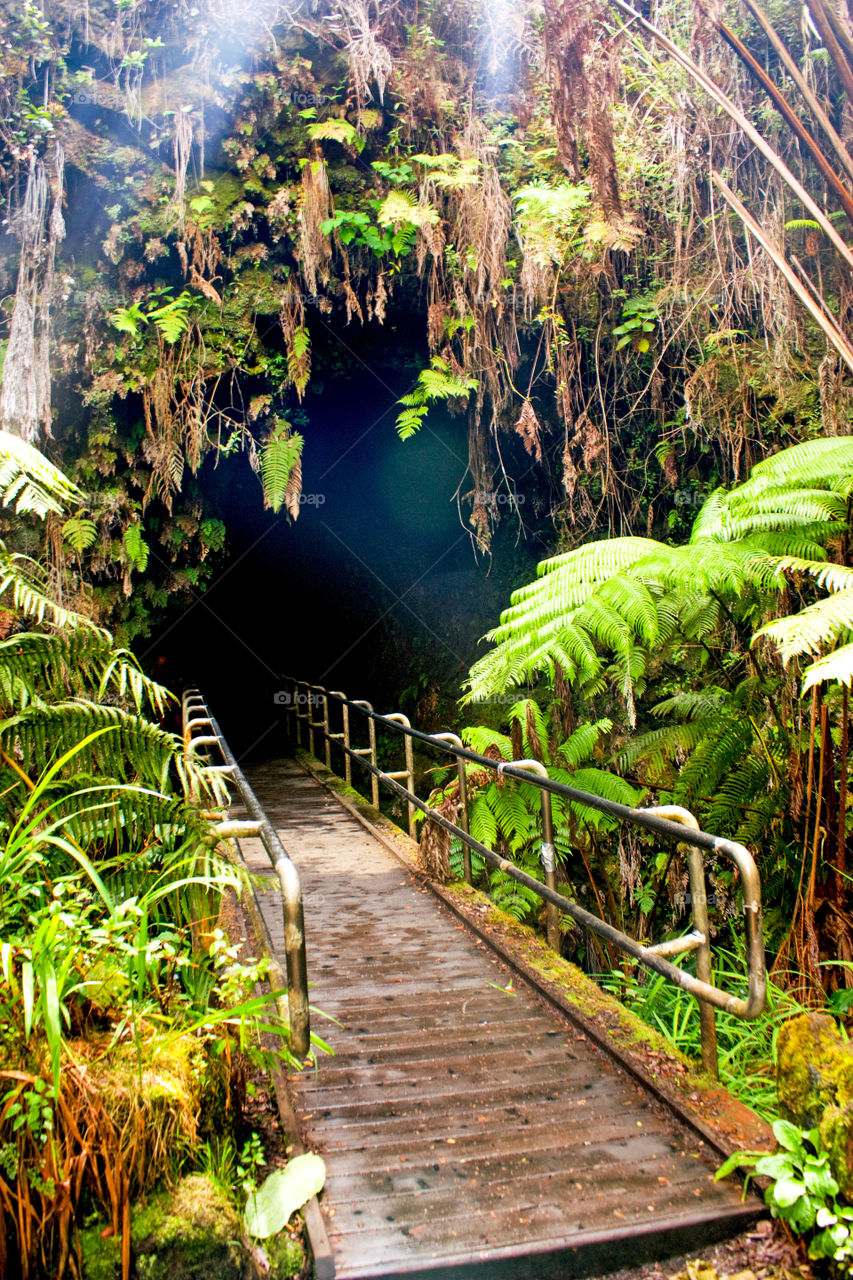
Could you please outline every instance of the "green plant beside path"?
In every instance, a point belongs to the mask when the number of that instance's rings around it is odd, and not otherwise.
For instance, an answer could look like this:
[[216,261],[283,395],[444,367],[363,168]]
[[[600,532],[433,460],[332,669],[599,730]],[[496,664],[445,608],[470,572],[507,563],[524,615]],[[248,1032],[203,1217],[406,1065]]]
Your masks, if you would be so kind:
[[818,1129],[802,1130],[784,1119],[773,1123],[773,1132],[779,1145],[777,1152],[735,1152],[719,1169],[715,1178],[720,1179],[738,1170],[748,1169],[747,1184],[751,1176],[771,1179],[765,1194],[765,1200],[773,1217],[781,1219],[796,1235],[808,1238],[808,1254],[811,1259],[830,1259],[841,1274],[849,1274],[853,1260],[853,1207],[840,1197],[840,1188],[829,1167],[829,1154],[823,1146]]

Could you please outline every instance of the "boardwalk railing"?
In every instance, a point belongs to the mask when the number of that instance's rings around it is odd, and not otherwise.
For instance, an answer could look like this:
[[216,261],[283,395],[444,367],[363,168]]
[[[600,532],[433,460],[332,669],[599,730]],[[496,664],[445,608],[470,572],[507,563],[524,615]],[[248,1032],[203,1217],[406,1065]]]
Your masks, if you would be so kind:
[[[466,882],[472,883],[471,851],[539,895],[546,904],[546,931],[550,945],[559,948],[559,913],[564,913],[583,927],[689,993],[699,1001],[703,1066],[713,1074],[718,1073],[714,1007],[744,1019],[755,1019],[765,1006],[766,980],[759,873],[752,856],[743,845],[702,831],[692,813],[678,806],[634,809],[555,781],[540,762],[531,760],[500,762],[466,749],[455,733],[429,734],[416,730],[402,713],[377,714],[369,702],[349,699],[342,693],[287,677],[275,698],[288,714],[292,739],[317,756],[317,740],[322,739],[326,767],[331,768],[333,746],[343,753],[346,782],[351,785],[353,763],[370,775],[372,803],[378,808],[380,783],[407,801],[410,833],[415,836],[415,810],[419,810],[464,843],[463,869]],[[682,937],[647,947],[559,893],[556,888],[556,859],[551,801],[552,794],[576,802],[681,845],[685,850],[690,888],[692,929]],[[540,788],[542,809],[541,859],[544,884],[469,835],[466,764]],[[713,985],[704,857],[706,851],[724,857],[736,865],[741,881],[746,962],[746,996],[728,993]],[[415,792],[413,745],[415,741],[453,756],[457,766],[460,812],[458,825],[428,806]],[[377,725],[402,736],[405,765],[401,770],[383,771],[377,763]],[[667,957],[695,950],[696,975],[675,966]],[[353,746],[353,714],[366,723],[367,745]],[[332,730],[332,707],[339,713],[340,729]]]
[[254,837],[260,839],[278,878],[282,895],[289,1027],[291,1049],[296,1056],[304,1058],[310,1049],[310,1021],[302,894],[299,874],[262,809],[230,749],[218,724],[200,693],[192,688],[184,693],[182,701],[183,742],[185,755],[190,758],[202,749],[217,748],[224,760],[224,764],[211,764],[210,768],[229,777],[250,817],[249,821],[222,821],[215,829],[222,838]]

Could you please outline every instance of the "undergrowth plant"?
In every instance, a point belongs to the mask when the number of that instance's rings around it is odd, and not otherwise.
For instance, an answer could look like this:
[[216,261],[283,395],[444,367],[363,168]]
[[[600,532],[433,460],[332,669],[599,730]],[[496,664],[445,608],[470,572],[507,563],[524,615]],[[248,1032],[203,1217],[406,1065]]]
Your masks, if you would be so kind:
[[[720,1080],[730,1092],[769,1122],[778,1117],[775,1081],[776,1040],[783,1023],[809,1010],[786,987],[772,977],[768,977],[766,1007],[757,1019],[746,1022],[722,1010],[715,1010]],[[702,1056],[698,1004],[693,997],[661,976],[628,967],[595,976],[600,985],[623,1001],[632,1012],[666,1036],[678,1050],[697,1060]],[[713,984],[735,993],[744,987],[745,963],[743,951],[715,948],[713,955]],[[681,957],[673,962],[680,965],[687,962]]]
[[717,1180],[737,1170],[748,1169],[747,1184],[751,1175],[771,1179],[764,1197],[773,1217],[781,1219],[795,1234],[808,1240],[808,1255],[812,1260],[826,1259],[833,1263],[836,1274],[849,1275],[853,1265],[853,1208],[840,1193],[839,1184],[831,1172],[829,1154],[823,1145],[818,1128],[803,1131],[789,1121],[778,1119],[771,1128],[780,1147],[774,1152],[735,1152],[720,1168],[715,1176]]

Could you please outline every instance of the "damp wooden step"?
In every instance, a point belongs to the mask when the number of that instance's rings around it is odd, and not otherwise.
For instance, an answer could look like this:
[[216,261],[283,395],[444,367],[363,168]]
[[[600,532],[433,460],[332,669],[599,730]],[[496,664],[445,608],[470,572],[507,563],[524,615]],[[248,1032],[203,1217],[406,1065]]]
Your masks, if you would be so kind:
[[[327,792],[290,760],[247,769],[247,777],[302,875],[312,1004],[335,1021],[314,1017],[314,1028],[336,1051],[314,1070],[291,1076],[292,1091],[306,1143],[325,1157],[328,1173],[322,1203],[340,1280],[396,1276],[429,1280],[603,1276],[611,1268],[692,1249],[741,1229],[756,1216],[755,1203],[743,1204],[738,1184],[712,1181],[719,1157],[584,1035],[511,978],[507,968]],[[275,944],[283,946],[280,902],[274,886],[259,897]],[[249,865],[267,871],[266,856],[257,841],[240,843]]]

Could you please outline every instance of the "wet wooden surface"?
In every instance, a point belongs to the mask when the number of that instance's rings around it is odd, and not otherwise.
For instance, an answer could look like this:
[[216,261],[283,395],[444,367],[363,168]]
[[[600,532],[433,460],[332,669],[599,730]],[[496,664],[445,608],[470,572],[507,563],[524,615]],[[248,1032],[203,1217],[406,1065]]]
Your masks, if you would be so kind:
[[[676,1253],[738,1229],[755,1209],[742,1205],[738,1185],[712,1182],[719,1158],[567,1021],[545,1006],[476,938],[327,792],[289,760],[248,769],[247,777],[302,875],[312,1003],[337,1021],[314,1017],[314,1029],[335,1048],[314,1070],[292,1076],[292,1090],[307,1144],[324,1156],[329,1174],[322,1198],[338,1277],[443,1276],[456,1267],[493,1277],[602,1275],[608,1266]],[[275,888],[259,897],[274,943],[283,946],[280,900]],[[270,866],[258,841],[240,842],[249,865],[266,874]]]

